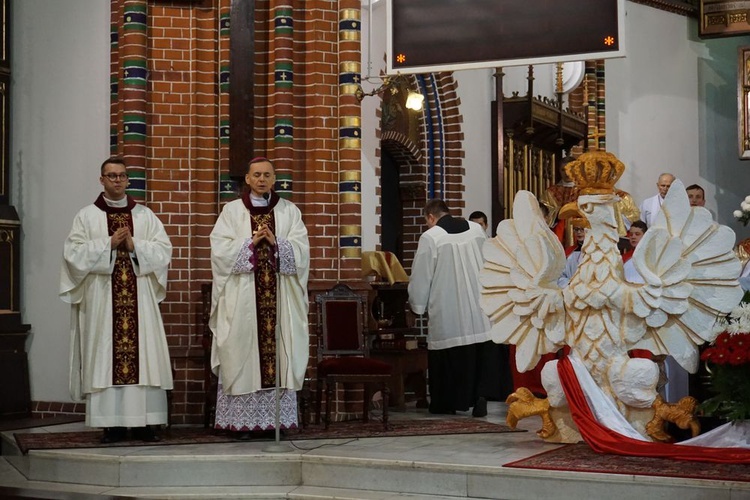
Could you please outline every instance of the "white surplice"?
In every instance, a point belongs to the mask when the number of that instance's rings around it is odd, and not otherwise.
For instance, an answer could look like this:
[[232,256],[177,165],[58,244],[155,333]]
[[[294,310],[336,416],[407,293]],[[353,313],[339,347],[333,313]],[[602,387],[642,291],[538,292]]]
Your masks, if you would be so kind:
[[[172,246],[161,222],[150,209],[137,204],[132,208],[134,252],[130,255],[137,281],[139,369],[138,385],[113,386],[113,349],[112,274],[116,255],[111,246],[106,212],[92,204],[79,211],[64,246],[60,285],[60,298],[71,305],[70,393],[73,400],[87,399],[86,424],[95,427],[137,427],[167,423],[167,404],[165,390],[173,389],[173,381],[168,346],[158,303],[166,297],[167,269],[171,259]],[[109,202],[110,206],[125,205],[115,202]]]
[[[257,392],[262,389],[259,355],[256,304],[255,274],[251,268],[242,266],[250,257],[249,243],[253,240],[250,213],[240,198],[225,205],[210,235],[213,282],[211,313],[209,325],[213,333],[211,361],[212,370],[220,377],[224,393],[235,396]],[[298,208],[293,203],[280,198],[273,210],[275,223],[275,236],[278,242],[280,269],[277,275],[277,316],[276,327],[280,332],[280,346],[279,361],[280,387],[293,390],[302,389],[309,356],[308,307],[307,286],[309,266],[309,245],[307,231]]]
[[657,216],[661,209],[661,206],[664,200],[659,193],[656,195],[646,199],[641,203],[640,210],[640,219],[650,228],[655,222]]
[[437,225],[424,232],[419,239],[418,248],[413,262],[408,291],[411,309],[417,314],[429,313],[428,349],[438,350],[484,342],[489,340],[490,323],[479,304],[480,289],[478,275],[483,265],[482,247],[487,238],[481,226],[469,221],[469,231],[451,234]]
[[577,249],[572,251],[566,259],[566,264],[560,278],[558,278],[557,283],[560,288],[563,288],[567,286],[577,270],[581,260],[582,254],[581,249]]

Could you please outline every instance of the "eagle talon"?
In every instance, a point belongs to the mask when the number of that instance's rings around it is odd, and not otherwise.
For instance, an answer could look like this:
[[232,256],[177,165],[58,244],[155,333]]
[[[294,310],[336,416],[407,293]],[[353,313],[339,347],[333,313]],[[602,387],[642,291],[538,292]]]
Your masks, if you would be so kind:
[[512,428],[516,428],[517,424],[521,419],[533,416],[540,416],[542,419],[542,428],[536,434],[543,439],[549,438],[557,432],[557,428],[550,415],[550,405],[548,399],[544,398],[538,398],[527,388],[521,387],[507,397],[508,410],[506,418],[506,423]]
[[673,423],[681,429],[690,429],[692,437],[696,437],[700,432],[700,424],[695,416],[695,412],[698,404],[696,399],[689,396],[681,398],[678,402],[673,404],[664,402],[661,396],[658,394],[653,404],[654,412],[654,417],[650,420],[646,426],[646,432],[653,440],[666,443],[673,442],[675,438],[666,432],[666,424],[669,422]]

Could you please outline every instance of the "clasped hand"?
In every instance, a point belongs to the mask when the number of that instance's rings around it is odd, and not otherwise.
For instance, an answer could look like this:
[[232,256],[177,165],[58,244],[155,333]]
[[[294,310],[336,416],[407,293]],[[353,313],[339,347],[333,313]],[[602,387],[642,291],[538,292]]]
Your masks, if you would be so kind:
[[252,242],[253,242],[253,246],[257,246],[263,239],[267,240],[270,245],[275,246],[276,242],[275,237],[273,233],[267,225],[262,225],[258,230],[253,233],[253,237]]
[[123,244],[125,249],[129,252],[134,252],[134,243],[130,231],[128,227],[121,227],[114,232],[111,237],[111,249],[117,249]]

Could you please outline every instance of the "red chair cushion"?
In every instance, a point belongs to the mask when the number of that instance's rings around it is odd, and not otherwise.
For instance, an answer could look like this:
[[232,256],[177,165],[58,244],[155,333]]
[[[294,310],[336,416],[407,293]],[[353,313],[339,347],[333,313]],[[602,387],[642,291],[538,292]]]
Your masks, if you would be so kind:
[[327,342],[325,347],[329,350],[346,350],[353,351],[362,349],[360,332],[359,331],[359,324],[362,320],[358,300],[332,300],[325,303],[325,307],[326,313],[325,317],[326,325],[323,333],[326,337]]
[[349,356],[350,357],[329,358],[322,361],[318,364],[318,375],[321,377],[328,375],[344,374],[363,375],[387,375],[391,373],[392,369],[390,364],[375,359]]

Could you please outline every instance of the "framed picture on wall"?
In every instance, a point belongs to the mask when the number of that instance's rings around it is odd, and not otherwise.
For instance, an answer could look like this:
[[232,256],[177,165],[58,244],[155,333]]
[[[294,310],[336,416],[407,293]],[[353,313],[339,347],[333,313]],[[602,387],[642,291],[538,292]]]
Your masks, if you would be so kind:
[[699,25],[699,36],[704,38],[734,36],[746,34],[750,33],[749,15],[750,11],[750,1],[746,0],[700,0]]
[[738,130],[739,158],[742,160],[750,160],[750,46],[740,46],[738,49],[738,110]]

